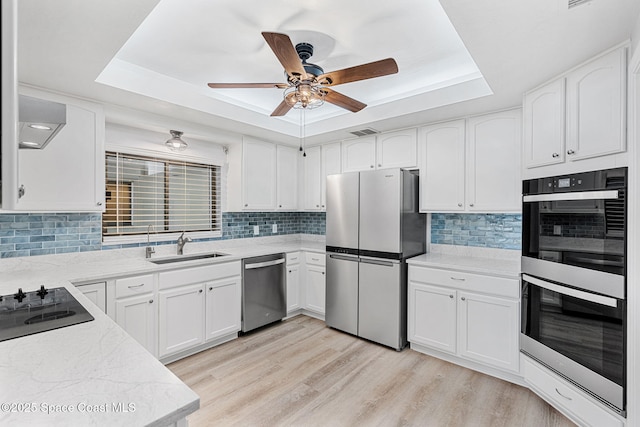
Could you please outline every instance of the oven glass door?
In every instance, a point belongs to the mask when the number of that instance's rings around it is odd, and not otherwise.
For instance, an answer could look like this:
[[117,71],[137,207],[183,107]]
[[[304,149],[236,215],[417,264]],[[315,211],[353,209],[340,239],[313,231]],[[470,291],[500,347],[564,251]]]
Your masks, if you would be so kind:
[[625,276],[625,189],[617,189],[576,193],[528,195],[523,197],[523,256],[552,262],[600,271],[617,275]]
[[625,377],[625,330],[624,326],[625,306],[624,300],[591,293],[573,288],[569,288],[523,274],[522,289],[522,319],[521,326],[523,334],[579,364],[619,385],[624,387]]

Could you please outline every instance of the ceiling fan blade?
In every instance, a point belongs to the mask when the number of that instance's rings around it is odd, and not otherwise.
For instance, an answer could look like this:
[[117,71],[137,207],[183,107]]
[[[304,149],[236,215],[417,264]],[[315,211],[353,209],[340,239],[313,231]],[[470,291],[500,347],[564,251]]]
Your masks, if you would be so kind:
[[347,96],[327,88],[323,88],[321,89],[325,94],[324,100],[330,103],[353,112],[357,112],[361,110],[367,106],[363,103]]
[[289,85],[284,83],[208,83],[208,86],[215,89],[219,88],[223,89],[228,88],[279,88],[281,89],[289,87]]
[[288,112],[292,107],[283,100],[276,108],[271,114],[270,116],[274,117],[275,116],[283,116],[287,114]]
[[297,52],[290,39],[286,34],[266,32],[262,32],[262,34],[268,44],[280,62],[289,76],[297,76],[302,80],[307,79],[307,75]]
[[331,86],[383,76],[398,73],[398,67],[396,61],[392,58],[389,58],[381,60],[323,74],[316,79],[324,86]]

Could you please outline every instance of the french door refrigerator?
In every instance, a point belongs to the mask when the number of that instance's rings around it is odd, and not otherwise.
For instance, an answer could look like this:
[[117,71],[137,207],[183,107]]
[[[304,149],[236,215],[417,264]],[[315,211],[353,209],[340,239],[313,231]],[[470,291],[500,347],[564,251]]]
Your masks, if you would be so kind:
[[327,199],[326,226],[326,324],[333,328],[400,350],[406,346],[407,340],[406,326],[407,318],[407,270],[406,259],[425,252],[426,246],[426,215],[418,213],[418,175],[398,168],[372,171],[347,173],[328,176],[326,188]]

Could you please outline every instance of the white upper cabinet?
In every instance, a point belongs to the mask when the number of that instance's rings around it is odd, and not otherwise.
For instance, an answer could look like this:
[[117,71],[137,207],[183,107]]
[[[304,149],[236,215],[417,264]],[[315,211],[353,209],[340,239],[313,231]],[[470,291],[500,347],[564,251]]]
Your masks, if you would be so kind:
[[386,133],[377,135],[376,148],[376,164],[378,169],[399,167],[404,168],[415,168],[417,165],[417,129],[408,129],[395,132]]
[[341,143],[324,144],[321,148],[322,157],[321,168],[321,208],[326,209],[326,176],[334,174],[338,174],[342,172],[341,163]]
[[420,211],[460,211],[465,209],[464,191],[465,179],[465,120],[459,120],[450,122],[427,126],[420,129],[419,143],[420,161]]
[[417,129],[409,129],[376,135],[368,136],[342,142],[342,172],[350,172],[399,167],[408,169],[417,167]]
[[316,146],[306,149],[306,156],[303,157],[305,190],[303,196],[303,209],[308,210],[320,210],[322,202],[321,197],[322,180],[321,171],[321,146]]
[[467,122],[466,191],[466,199],[467,209],[471,211],[490,212],[521,211],[521,109],[468,118]]
[[277,175],[276,179],[277,185],[277,209],[286,210],[296,210],[298,206],[297,201],[298,163],[298,149],[293,147],[277,145]]
[[562,78],[528,93],[524,97],[523,113],[524,129],[524,161],[527,168],[554,164],[565,162],[565,79]]
[[626,47],[621,47],[610,51],[574,69],[553,81],[526,93],[523,100],[524,154],[525,178],[571,173],[620,166],[625,164],[626,136]]
[[625,120],[626,86],[625,82],[626,70],[626,49],[619,49],[611,52],[590,62],[567,75],[567,160],[577,160],[625,151]]
[[27,211],[89,212],[104,210],[105,185],[104,133],[105,129],[104,112],[102,106],[85,101],[37,91],[24,89],[24,94],[29,96],[66,104],[66,123],[56,136],[42,149],[20,149],[18,156],[18,178],[20,186],[24,186],[24,195],[17,201],[17,209]]
[[277,153],[275,144],[248,138],[243,139],[242,164],[242,191],[243,209],[248,210],[271,210],[276,208],[276,178]]
[[375,169],[376,161],[376,135],[371,136],[365,136],[355,139],[342,142],[342,172],[351,172],[369,170]]
[[419,133],[420,179],[420,209],[424,212],[454,212],[458,211],[481,212],[501,212],[520,211],[521,207],[520,195],[521,177],[521,109],[495,113],[423,127]]

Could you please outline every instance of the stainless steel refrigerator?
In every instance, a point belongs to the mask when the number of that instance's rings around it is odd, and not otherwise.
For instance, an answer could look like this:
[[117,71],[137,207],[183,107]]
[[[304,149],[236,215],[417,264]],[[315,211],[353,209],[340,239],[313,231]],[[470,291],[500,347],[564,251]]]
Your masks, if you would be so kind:
[[407,273],[406,258],[426,252],[426,215],[418,212],[418,175],[398,168],[372,171],[348,173],[327,176],[326,192],[326,309],[325,318],[327,326],[400,350],[407,345]]

